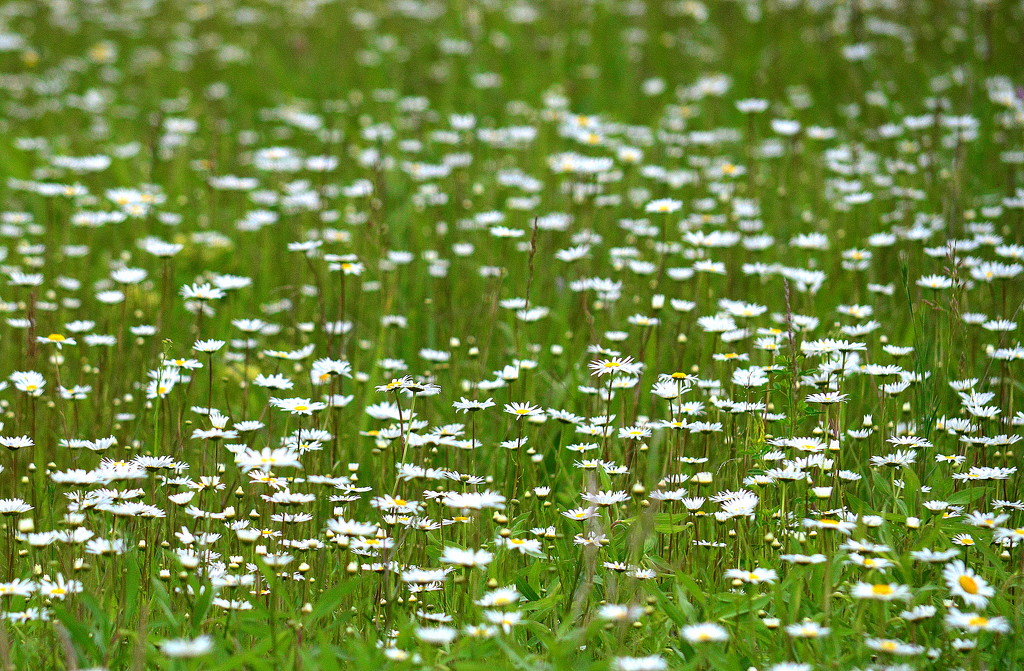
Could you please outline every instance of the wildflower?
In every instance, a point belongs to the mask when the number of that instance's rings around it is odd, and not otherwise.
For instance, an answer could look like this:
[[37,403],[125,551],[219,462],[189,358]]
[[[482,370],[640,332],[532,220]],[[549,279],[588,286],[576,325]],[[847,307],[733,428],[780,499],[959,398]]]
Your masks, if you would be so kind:
[[955,608],[951,608],[944,619],[949,627],[968,631],[972,633],[983,631],[988,631],[998,633],[1010,633],[1010,622],[1004,617],[999,616],[988,618],[975,613],[965,613]]
[[995,590],[984,579],[979,576],[970,568],[965,565],[963,561],[957,560],[946,565],[943,570],[943,577],[952,595],[961,599],[965,605],[981,608],[985,607],[990,599],[995,595]]
[[907,586],[894,583],[882,584],[874,584],[859,582],[853,586],[850,593],[854,598],[871,600],[888,601],[901,600],[905,601],[911,599],[911,593]]
[[246,448],[244,451],[235,455],[235,462],[244,473],[254,469],[258,469],[268,472],[279,467],[294,467],[301,468],[297,452],[290,448],[279,448],[275,449],[265,448],[259,451]]
[[222,289],[213,287],[209,282],[202,284],[198,284],[186,285],[181,288],[181,295],[187,299],[192,299],[200,301],[209,301],[223,298],[226,294]]
[[69,338],[59,333],[53,333],[43,337],[36,338],[38,342],[48,344],[54,344],[59,349],[66,345],[76,345],[77,343],[73,338]]
[[638,375],[640,371],[641,365],[637,363],[630,357],[614,357],[609,359],[591,361],[588,365],[593,375],[600,377],[610,374]]
[[749,571],[741,569],[730,569],[725,572],[725,577],[729,579],[736,580],[746,583],[756,584],[765,583],[774,583],[778,578],[777,572],[770,569],[764,569],[759,567]]
[[16,389],[26,393],[31,396],[40,396],[46,384],[46,382],[42,375],[34,371],[19,371],[11,374],[9,378],[14,384]]
[[513,415],[517,421],[524,417],[532,417],[541,416],[545,413],[539,406],[535,406],[529,403],[512,402],[504,406],[504,411],[509,414]]
[[4,436],[0,436],[0,445],[1,445],[11,451],[15,451],[22,448],[31,447],[34,445],[34,441],[27,435],[10,437]]
[[211,637],[207,635],[202,635],[192,639],[172,639],[164,641],[159,646],[162,652],[168,657],[174,659],[187,659],[199,657],[210,653],[213,648],[213,641]]
[[867,647],[873,650],[886,653],[897,656],[908,656],[921,654],[926,650],[923,646],[912,644],[897,640],[891,639],[870,638],[865,641]]
[[729,636],[727,630],[723,627],[714,623],[700,623],[683,627],[681,633],[684,638],[690,643],[722,642],[728,640]]
[[75,580],[66,580],[63,575],[58,574],[55,579],[44,577],[38,584],[36,590],[42,595],[49,598],[63,600],[69,595],[81,592],[84,588],[82,582]]
[[792,637],[797,638],[821,638],[826,636],[830,633],[830,629],[822,626],[814,622],[803,622],[789,625],[785,628],[787,633]]
[[279,409],[294,415],[303,415],[308,416],[327,407],[325,403],[317,401],[313,401],[307,398],[271,398],[270,403]]
[[483,567],[490,563],[493,559],[493,555],[489,552],[485,550],[465,550],[453,547],[446,547],[440,559],[441,563],[447,563],[467,567]]
[[466,413],[479,411],[495,405],[491,397],[483,401],[475,400],[470,400],[463,397],[458,401],[454,402],[453,405],[457,411]]

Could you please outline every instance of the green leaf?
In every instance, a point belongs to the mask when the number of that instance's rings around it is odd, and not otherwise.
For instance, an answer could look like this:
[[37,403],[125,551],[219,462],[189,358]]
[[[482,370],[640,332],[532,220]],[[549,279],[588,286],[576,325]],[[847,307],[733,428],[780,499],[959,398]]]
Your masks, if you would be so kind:
[[985,487],[972,487],[952,494],[948,499],[949,503],[956,505],[966,505],[984,496],[987,490]]
[[133,621],[139,609],[140,591],[142,577],[140,564],[136,561],[126,561],[125,588],[124,621],[129,622]]
[[93,633],[83,622],[78,620],[73,613],[69,612],[65,606],[55,606],[54,615],[67,631],[81,663],[83,662],[82,657],[91,660],[101,659],[102,655],[93,637]]
[[538,601],[540,598],[539,594],[536,592],[525,578],[521,578],[516,581],[516,586],[520,593],[527,598],[528,601]]
[[351,594],[359,585],[358,581],[353,579],[344,581],[323,593],[313,606],[313,610],[305,619],[308,626],[326,616],[336,611],[339,606],[345,598]]

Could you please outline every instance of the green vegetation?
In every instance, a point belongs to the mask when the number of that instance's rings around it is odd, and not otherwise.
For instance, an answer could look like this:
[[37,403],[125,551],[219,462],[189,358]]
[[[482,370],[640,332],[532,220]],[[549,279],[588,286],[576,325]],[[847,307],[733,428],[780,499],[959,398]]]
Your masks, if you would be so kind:
[[0,7],[0,487],[0,670],[444,669],[454,671],[643,670],[1008,669],[1024,668],[1024,514],[1016,445],[1022,438],[1020,312],[1024,299],[1024,4],[991,0],[436,1],[432,0],[8,0]]

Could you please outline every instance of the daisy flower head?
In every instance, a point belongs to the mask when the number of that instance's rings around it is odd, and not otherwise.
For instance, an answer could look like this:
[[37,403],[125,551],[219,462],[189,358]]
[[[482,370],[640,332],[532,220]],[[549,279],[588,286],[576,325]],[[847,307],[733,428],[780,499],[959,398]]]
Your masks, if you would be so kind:
[[504,411],[514,417],[517,421],[520,419],[541,416],[545,414],[541,407],[533,405],[527,402],[514,402],[505,404]]
[[298,415],[309,416],[327,407],[326,403],[305,398],[281,398],[271,397],[270,404],[279,409],[294,415]]
[[681,633],[682,637],[689,643],[704,643],[723,642],[729,639],[728,631],[720,625],[715,623],[700,623],[698,624],[688,625],[682,628]]
[[943,570],[943,577],[950,592],[953,596],[959,598],[965,605],[983,609],[995,594],[994,588],[989,585],[987,581],[970,568],[961,560],[955,560],[946,565]]
[[634,361],[632,357],[614,357],[606,359],[600,359],[591,361],[588,365],[592,374],[598,377],[602,377],[609,374],[626,375],[634,376],[639,374],[642,369],[642,364]]

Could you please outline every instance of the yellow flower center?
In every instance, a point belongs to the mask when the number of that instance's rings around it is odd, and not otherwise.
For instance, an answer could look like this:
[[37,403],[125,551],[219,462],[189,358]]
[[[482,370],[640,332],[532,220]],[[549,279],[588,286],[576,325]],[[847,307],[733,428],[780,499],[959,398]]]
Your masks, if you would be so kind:
[[883,584],[872,585],[872,594],[877,595],[884,596],[892,594],[894,590],[891,586]]
[[959,577],[958,582],[961,588],[966,592],[973,595],[978,593],[979,590],[979,586],[976,580],[966,574]]

